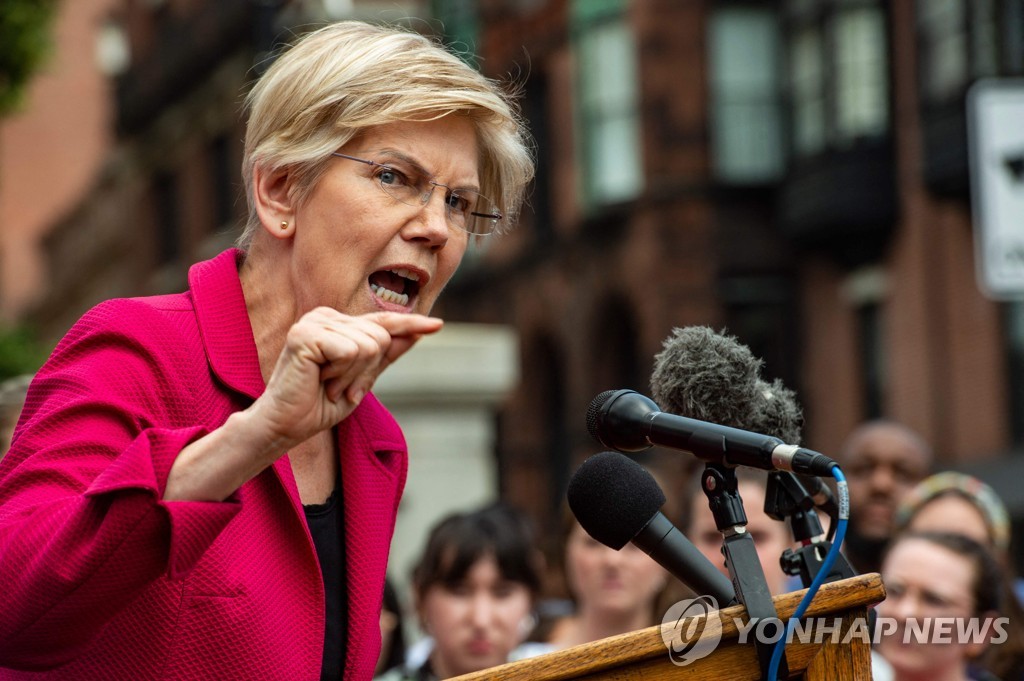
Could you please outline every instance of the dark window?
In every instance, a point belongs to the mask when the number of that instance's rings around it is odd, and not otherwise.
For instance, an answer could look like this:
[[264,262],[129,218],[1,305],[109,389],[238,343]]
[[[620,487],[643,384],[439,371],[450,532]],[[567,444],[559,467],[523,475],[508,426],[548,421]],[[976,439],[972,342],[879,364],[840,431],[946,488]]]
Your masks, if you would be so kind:
[[176,262],[181,254],[180,211],[178,186],[176,178],[168,173],[163,173],[156,176],[154,183],[154,192],[156,215],[155,223],[158,231],[156,240],[158,264],[166,264]]
[[432,4],[432,16],[440,22],[439,27],[443,34],[444,42],[472,66],[477,67],[476,54],[478,45],[479,21],[477,6],[477,0],[434,0]]
[[791,279],[782,275],[766,275],[762,276],[731,276],[722,280],[720,287],[726,315],[726,332],[748,346],[754,356],[764,361],[763,376],[768,381],[778,378],[790,389],[798,391],[798,360],[799,349],[794,342],[797,325],[797,300],[796,289]]
[[996,0],[918,0],[917,13],[920,56],[920,86],[924,105],[947,102],[961,98],[970,82],[979,77],[994,75],[998,72],[998,44],[996,18]]
[[1007,350],[1009,391],[1010,395],[1011,424],[1013,443],[1018,446],[1024,445],[1024,301],[1007,303],[1004,307],[1004,321]]
[[864,386],[864,400],[863,409],[865,418],[880,418],[883,413],[883,399],[885,388],[885,364],[882,319],[880,304],[870,303],[861,306],[857,312],[858,321],[859,347]]
[[523,111],[536,146],[537,159],[535,175],[532,188],[529,192],[529,209],[532,215],[528,216],[538,241],[544,243],[552,241],[554,237],[553,213],[550,170],[553,166],[550,157],[551,152],[547,89],[548,81],[542,74],[535,74],[527,82],[525,95],[523,99]]
[[230,144],[227,136],[221,135],[213,138],[209,150],[212,176],[214,185],[214,224],[218,230],[228,229],[234,226],[236,204],[239,199],[239,192],[240,188],[237,179],[237,165],[232,157]]

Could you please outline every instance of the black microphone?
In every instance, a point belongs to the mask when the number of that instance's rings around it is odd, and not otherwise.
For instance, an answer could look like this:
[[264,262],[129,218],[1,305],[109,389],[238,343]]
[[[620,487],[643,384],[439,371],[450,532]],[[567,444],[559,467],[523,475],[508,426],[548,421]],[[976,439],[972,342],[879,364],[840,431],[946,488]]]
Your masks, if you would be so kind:
[[604,391],[592,401],[587,413],[587,427],[591,435],[604,445],[623,452],[641,451],[656,445],[690,452],[702,460],[734,466],[740,465],[767,470],[783,470],[815,476],[829,476],[837,463],[823,454],[794,445],[788,445],[778,438],[662,412],[654,401],[632,390]]
[[[776,437],[787,443],[800,444],[803,414],[795,394],[778,379],[769,384],[760,378],[763,362],[735,337],[716,332],[706,326],[688,326],[673,329],[672,333],[663,343],[663,350],[655,356],[655,364],[650,383],[654,401],[671,414],[715,423]],[[830,489],[817,477],[800,475],[800,482],[816,505],[834,518],[838,518],[838,506]]]
[[617,551],[631,541],[673,575],[699,593],[714,597],[720,606],[736,603],[736,596],[732,584],[659,510],[667,499],[651,474],[636,462],[616,452],[603,452],[588,458],[573,475],[568,486],[567,497],[570,508],[583,529],[597,541]]

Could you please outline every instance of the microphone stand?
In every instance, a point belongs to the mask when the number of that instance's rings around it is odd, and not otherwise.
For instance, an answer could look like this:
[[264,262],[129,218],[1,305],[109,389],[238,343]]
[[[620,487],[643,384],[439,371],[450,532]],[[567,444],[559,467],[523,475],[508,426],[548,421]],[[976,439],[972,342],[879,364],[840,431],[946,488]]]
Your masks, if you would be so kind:
[[[761,671],[761,678],[767,679],[774,645],[785,633],[785,629],[776,611],[756,549],[753,539],[746,530],[747,519],[738,490],[737,480],[734,468],[719,463],[707,463],[701,477],[701,486],[707,498],[718,529],[723,535],[723,545],[722,549],[738,601],[746,607],[749,621],[756,622],[754,640]],[[784,655],[779,668],[780,678],[788,678],[788,666]]]
[[[794,538],[801,546],[797,549],[787,548],[779,560],[785,574],[800,576],[802,585],[808,588],[818,573],[831,547],[831,542],[826,538],[810,495],[796,475],[783,471],[773,471],[768,474],[764,511],[774,519],[782,522],[788,517]],[[830,582],[855,576],[855,572],[844,556],[839,554],[824,582]],[[832,517],[831,522],[833,527],[838,518]]]

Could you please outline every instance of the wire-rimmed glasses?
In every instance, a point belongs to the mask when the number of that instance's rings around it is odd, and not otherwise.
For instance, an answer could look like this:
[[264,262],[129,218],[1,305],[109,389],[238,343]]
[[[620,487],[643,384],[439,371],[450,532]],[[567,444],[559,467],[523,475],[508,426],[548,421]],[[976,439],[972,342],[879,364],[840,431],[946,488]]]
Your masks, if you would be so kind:
[[428,203],[435,189],[441,186],[445,191],[444,202],[448,221],[451,225],[472,235],[488,235],[494,232],[503,216],[492,201],[474,190],[466,189],[455,189],[432,180],[423,170],[412,164],[400,162],[385,164],[336,152],[331,155],[369,165],[374,169],[373,178],[385,194],[405,205],[422,207]]

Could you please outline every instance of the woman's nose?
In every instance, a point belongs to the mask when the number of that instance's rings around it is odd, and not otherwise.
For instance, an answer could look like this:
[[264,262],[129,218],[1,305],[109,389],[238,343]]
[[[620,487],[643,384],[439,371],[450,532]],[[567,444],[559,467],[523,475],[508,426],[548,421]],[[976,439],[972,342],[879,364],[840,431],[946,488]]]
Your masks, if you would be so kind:
[[919,600],[911,594],[902,594],[892,598],[885,609],[886,614],[899,620],[904,620],[914,618],[920,614],[920,604]]
[[494,604],[490,596],[482,594],[473,598],[470,609],[470,618],[474,625],[479,627],[486,626],[491,620],[494,610]]
[[[436,186],[431,184],[431,189],[421,196],[421,207],[417,215],[413,217],[405,233],[407,238],[425,240],[435,249],[442,247],[446,244],[451,235],[453,229],[448,218],[447,207],[443,200],[439,202],[430,200]],[[443,197],[444,191],[438,193]]]

